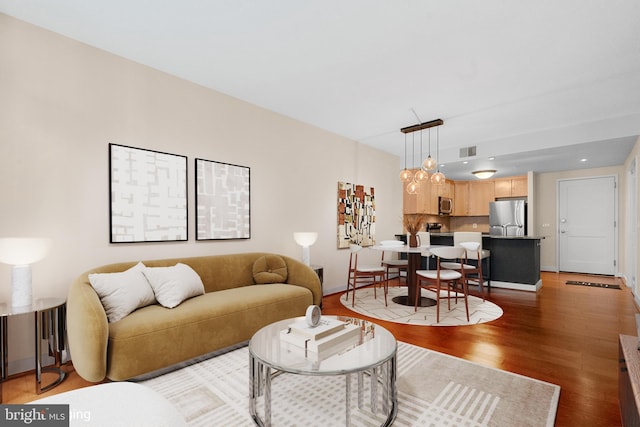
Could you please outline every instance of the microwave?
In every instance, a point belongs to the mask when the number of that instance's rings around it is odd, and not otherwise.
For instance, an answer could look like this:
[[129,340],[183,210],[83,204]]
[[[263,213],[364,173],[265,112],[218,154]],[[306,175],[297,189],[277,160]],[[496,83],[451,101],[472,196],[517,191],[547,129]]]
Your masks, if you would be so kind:
[[452,199],[447,197],[438,197],[438,214],[441,215],[449,215],[452,213],[453,205]]

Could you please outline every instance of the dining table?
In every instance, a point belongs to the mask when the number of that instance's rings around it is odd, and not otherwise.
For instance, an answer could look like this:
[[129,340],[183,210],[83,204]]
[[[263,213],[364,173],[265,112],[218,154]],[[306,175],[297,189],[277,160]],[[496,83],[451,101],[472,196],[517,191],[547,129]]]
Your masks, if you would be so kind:
[[[408,294],[394,297],[392,301],[398,304],[409,306],[414,306],[417,293],[420,292],[417,283],[416,271],[420,269],[422,261],[422,257],[428,257],[431,255],[428,249],[443,245],[436,245],[411,247],[406,244],[379,244],[371,247],[371,249],[388,252],[403,253],[407,255],[408,264],[407,269],[407,284]],[[426,307],[436,305],[436,300],[421,296],[419,303],[419,307]]]

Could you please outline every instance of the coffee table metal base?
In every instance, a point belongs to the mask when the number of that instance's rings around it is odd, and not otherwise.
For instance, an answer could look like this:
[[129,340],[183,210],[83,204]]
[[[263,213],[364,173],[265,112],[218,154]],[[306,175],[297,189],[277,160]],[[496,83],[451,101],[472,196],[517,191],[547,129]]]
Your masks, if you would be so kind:
[[[397,373],[396,354],[392,358],[368,370],[350,374],[345,374],[345,425],[349,426],[351,422],[352,401],[351,379],[354,374],[357,378],[357,409],[366,410],[364,402],[364,376],[368,375],[370,383],[370,400],[368,410],[375,415],[378,411],[378,402],[382,404],[381,412],[388,417],[382,422],[380,426],[391,426],[397,414],[397,400],[396,377]],[[271,393],[272,379],[284,372],[280,371],[273,372],[272,368],[250,355],[250,398],[249,403],[250,413],[257,426],[270,427],[272,415],[271,410]],[[264,408],[262,418],[258,412],[258,403],[261,399]],[[291,375],[304,375],[297,373]]]

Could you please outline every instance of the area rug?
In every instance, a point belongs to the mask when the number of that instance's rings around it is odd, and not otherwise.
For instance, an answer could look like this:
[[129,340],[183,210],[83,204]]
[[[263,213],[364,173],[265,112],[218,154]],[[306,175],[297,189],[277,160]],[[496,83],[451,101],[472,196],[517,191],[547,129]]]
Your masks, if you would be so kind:
[[593,282],[577,281],[573,281],[569,280],[565,282],[568,285],[575,285],[604,288],[615,289],[621,290],[619,289],[621,289],[620,285],[616,284],[609,284]]
[[[397,371],[398,411],[394,426],[540,426],[553,426],[561,388],[553,384],[487,367],[423,348],[399,342]],[[251,426],[255,424],[249,415],[248,400],[249,384],[248,347],[238,349],[167,374],[141,382],[167,398],[184,416],[190,426]],[[286,374],[275,377],[272,382],[272,422],[274,426],[332,426],[345,424],[345,380],[343,376],[324,377]],[[381,425],[384,416],[376,417],[365,411],[358,410],[353,398],[351,425],[357,426]],[[369,381],[363,382],[367,388]]]
[[[436,322],[436,307],[419,307],[416,312],[413,306],[408,306],[397,304],[392,301],[394,297],[407,294],[407,289],[399,287],[389,287],[387,296],[388,306],[384,305],[384,295],[382,289],[376,290],[377,298],[374,298],[374,290],[370,287],[356,290],[355,306],[353,308],[351,302],[352,295],[349,293],[347,302],[346,293],[340,297],[341,303],[351,311],[370,317],[391,322],[427,326],[457,326],[478,324],[493,321],[502,316],[503,312],[499,306],[487,300],[483,301],[480,297],[469,296],[468,301],[470,318],[467,322],[464,300],[459,299],[456,305],[455,300],[451,300],[451,311],[448,310],[446,299],[441,301],[440,322]],[[435,293],[424,290],[421,296],[435,298]]]

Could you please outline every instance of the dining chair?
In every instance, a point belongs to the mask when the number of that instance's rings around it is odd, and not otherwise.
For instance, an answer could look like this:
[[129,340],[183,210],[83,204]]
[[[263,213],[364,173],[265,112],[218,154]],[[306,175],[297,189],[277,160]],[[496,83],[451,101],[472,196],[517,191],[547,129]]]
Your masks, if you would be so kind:
[[[399,252],[391,251],[382,251],[381,263],[385,270],[385,289],[388,290],[388,285],[390,274],[393,270],[397,270],[398,276],[398,286],[400,286],[401,272],[405,271],[405,284],[406,282],[408,267],[408,259],[401,259]],[[385,253],[388,252],[386,260],[385,257]],[[394,257],[393,253],[398,254]]]
[[376,286],[381,285],[384,287],[385,306],[387,303],[387,290],[385,282],[385,268],[381,265],[358,265],[358,258],[359,252],[363,249],[361,245],[351,244],[350,247],[350,254],[348,278],[347,289],[345,298],[348,300],[348,295],[351,288],[353,288],[352,301],[352,308],[355,304],[355,293],[358,283],[366,282],[368,284],[373,284],[374,290],[374,298],[377,298],[376,291]]
[[485,301],[484,289],[483,285],[482,264],[480,256],[480,244],[477,242],[461,242],[459,246],[465,249],[465,260],[475,259],[478,263],[476,265],[466,262],[459,262],[447,261],[441,263],[442,268],[454,270],[461,272],[464,270],[464,275],[467,286],[470,284],[478,284],[483,301]]
[[466,242],[476,242],[480,244],[478,251],[479,251],[480,259],[478,262],[486,262],[486,269],[483,269],[483,281],[486,281],[488,288],[490,288],[490,251],[482,248],[482,232],[453,232],[453,246],[460,246],[461,243]]
[[[464,263],[465,259],[465,249],[458,246],[448,246],[444,247],[429,248],[430,254],[436,257],[436,270],[418,270],[416,273],[416,284],[418,287],[413,311],[417,311],[417,307],[421,296],[421,290],[426,289],[436,293],[436,322],[439,323],[440,319],[440,301],[445,290],[448,303],[448,310],[451,311],[451,298],[455,297],[457,303],[458,296],[459,291],[462,291],[466,309],[467,321],[469,321],[468,294],[464,273],[464,268],[458,271],[444,268],[440,260]],[[450,295],[453,290],[454,296]]]

